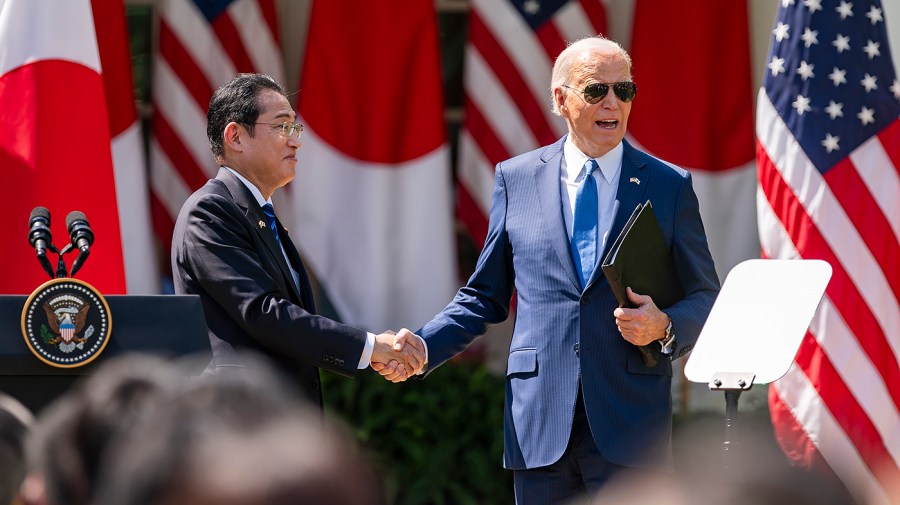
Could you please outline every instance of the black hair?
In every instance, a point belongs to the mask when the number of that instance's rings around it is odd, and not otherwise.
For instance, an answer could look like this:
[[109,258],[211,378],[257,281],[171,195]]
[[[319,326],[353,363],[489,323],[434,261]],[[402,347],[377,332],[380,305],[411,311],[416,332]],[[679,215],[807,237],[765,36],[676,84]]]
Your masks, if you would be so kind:
[[210,100],[207,117],[207,134],[213,155],[218,159],[224,155],[223,134],[226,126],[232,121],[246,126],[251,136],[254,134],[254,126],[261,112],[261,108],[258,99],[262,90],[269,89],[285,95],[284,89],[271,76],[260,74],[242,73],[216,90]]

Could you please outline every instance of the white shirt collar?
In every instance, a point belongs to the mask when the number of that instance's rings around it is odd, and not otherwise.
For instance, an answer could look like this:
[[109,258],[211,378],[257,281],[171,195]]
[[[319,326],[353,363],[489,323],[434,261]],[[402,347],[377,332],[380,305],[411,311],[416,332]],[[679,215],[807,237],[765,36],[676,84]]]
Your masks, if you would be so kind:
[[263,198],[261,191],[251,182],[239,173],[233,169],[226,166],[222,166],[229,171],[234,175],[249,189],[259,205],[261,207],[268,203],[268,204],[272,205],[271,197],[267,200]]
[[[567,136],[564,146],[564,156],[568,180],[573,182],[581,176],[585,162],[590,158],[578,149],[574,144],[570,136]],[[598,163],[599,171],[608,184],[612,181],[616,173],[621,167],[624,154],[624,149],[623,144],[621,141],[618,145],[604,155],[594,160]]]

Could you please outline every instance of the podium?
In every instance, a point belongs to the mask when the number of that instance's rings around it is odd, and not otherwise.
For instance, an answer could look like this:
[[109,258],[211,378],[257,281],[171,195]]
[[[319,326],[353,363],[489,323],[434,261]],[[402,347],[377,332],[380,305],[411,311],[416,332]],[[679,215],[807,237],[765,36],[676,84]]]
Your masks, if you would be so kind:
[[78,368],[57,368],[40,361],[31,351],[23,338],[21,324],[22,312],[28,297],[23,295],[0,295],[0,391],[13,396],[36,413],[64,392],[82,376],[89,375],[102,363],[119,355],[130,353],[151,353],[172,358],[187,355],[212,356],[200,299],[195,295],[115,295],[105,296],[113,321],[108,343],[97,359]]

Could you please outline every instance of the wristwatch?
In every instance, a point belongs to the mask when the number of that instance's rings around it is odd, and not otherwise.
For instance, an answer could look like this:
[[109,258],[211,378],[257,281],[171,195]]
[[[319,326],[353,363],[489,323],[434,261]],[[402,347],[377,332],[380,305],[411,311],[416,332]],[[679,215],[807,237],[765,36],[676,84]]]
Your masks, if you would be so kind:
[[675,333],[673,328],[673,324],[671,318],[669,318],[669,323],[665,331],[665,335],[663,339],[659,341],[662,349],[664,353],[671,352],[671,347],[674,342],[675,337]]

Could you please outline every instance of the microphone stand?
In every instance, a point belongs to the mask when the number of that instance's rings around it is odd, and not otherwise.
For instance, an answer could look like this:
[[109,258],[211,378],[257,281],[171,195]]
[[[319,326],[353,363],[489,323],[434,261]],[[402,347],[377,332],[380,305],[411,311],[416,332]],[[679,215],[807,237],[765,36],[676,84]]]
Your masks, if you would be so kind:
[[68,243],[63,249],[58,252],[58,258],[56,274],[56,278],[64,278],[68,276],[67,269],[63,259],[63,256],[71,251],[73,247],[71,243]]

